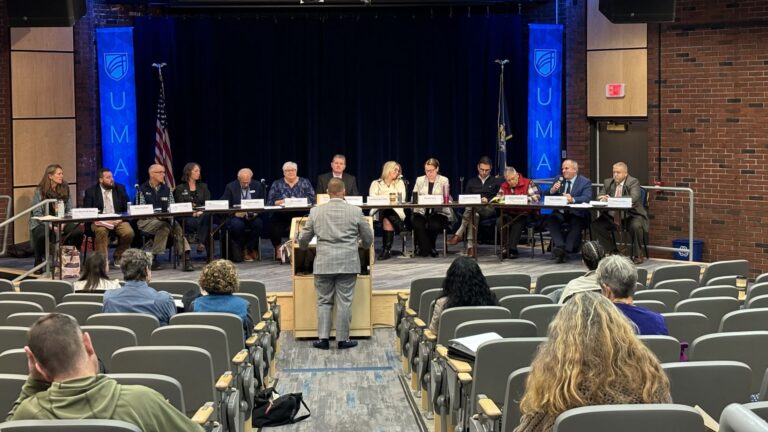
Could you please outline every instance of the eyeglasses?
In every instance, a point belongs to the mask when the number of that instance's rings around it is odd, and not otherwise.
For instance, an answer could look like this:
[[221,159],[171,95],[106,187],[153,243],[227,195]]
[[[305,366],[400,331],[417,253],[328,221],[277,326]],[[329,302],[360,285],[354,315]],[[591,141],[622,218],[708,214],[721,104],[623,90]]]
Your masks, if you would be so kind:
[[437,169],[435,168],[425,168],[425,173],[433,173],[437,171]]

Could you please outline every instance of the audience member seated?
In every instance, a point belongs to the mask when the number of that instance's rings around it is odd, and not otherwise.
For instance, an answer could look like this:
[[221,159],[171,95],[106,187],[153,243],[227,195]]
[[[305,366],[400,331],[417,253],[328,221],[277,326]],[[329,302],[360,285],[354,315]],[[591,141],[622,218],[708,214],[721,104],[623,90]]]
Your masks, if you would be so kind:
[[155,290],[147,284],[151,279],[151,267],[152,259],[151,254],[138,249],[128,249],[123,255],[121,267],[124,276],[125,284],[122,288],[106,291],[104,295],[103,312],[108,313],[144,313],[156,316],[161,326],[167,325],[170,319],[176,312],[176,308],[173,298],[168,292]]
[[[184,166],[180,184],[178,184],[174,190],[174,199],[176,203],[181,203],[190,202],[194,210],[204,206],[206,201],[211,199],[211,195],[206,183],[201,182],[201,170],[200,165],[194,162],[190,162]],[[183,217],[185,234],[194,234],[198,242],[197,251],[202,253],[207,243],[208,235],[208,227],[210,223],[210,216],[205,214],[201,211],[197,211],[191,216]]]
[[191,308],[193,312],[222,312],[236,315],[242,320],[246,339],[253,332],[253,320],[249,313],[249,301],[231,294],[239,291],[239,281],[237,269],[231,261],[219,259],[207,264],[202,270],[199,281],[203,294],[195,299]]
[[498,301],[495,295],[491,290],[478,264],[474,259],[462,256],[454,260],[448,269],[443,284],[443,295],[436,300],[432,316],[430,321],[429,328],[433,333],[438,334],[440,316],[443,311],[453,307],[468,306],[489,306],[498,305]]
[[635,335],[631,326],[624,316],[604,297],[598,293],[585,292],[575,296],[563,306],[550,325],[547,339],[540,347],[533,361],[520,407],[522,418],[515,432],[550,432],[558,415],[570,409],[585,406],[611,404],[630,404],[671,403],[669,382],[656,357]]
[[[382,223],[382,250],[378,256],[379,260],[385,260],[391,257],[391,250],[395,234],[405,230],[404,222],[405,218],[405,211],[401,208],[392,208],[390,209],[375,209],[371,211],[371,216]],[[372,181],[369,190],[369,196],[389,196],[393,194],[401,200],[405,200],[406,189],[402,174],[401,166],[395,161],[386,161],[383,166],[380,178]]]
[[565,303],[572,295],[587,291],[593,291],[600,292],[601,288],[597,280],[596,270],[600,261],[605,257],[605,251],[598,241],[590,241],[584,243],[581,250],[582,261],[588,270],[584,275],[570,281],[566,285],[561,292],[555,291],[553,299],[561,304]]
[[[121,214],[127,212],[129,199],[124,185],[115,182],[112,172],[106,168],[98,169],[98,183],[87,189],[84,194],[83,207],[88,208],[97,208],[101,214]],[[85,224],[86,231],[94,236],[95,250],[101,252],[105,258],[109,258],[108,249],[109,240],[111,236],[117,237],[117,246],[114,252],[113,262],[118,266],[122,253],[130,247],[135,234],[130,222],[121,220],[108,220]]]
[[475,256],[476,252],[476,246],[475,237],[480,219],[487,219],[496,216],[496,209],[488,204],[496,195],[499,189],[499,179],[491,176],[491,171],[493,166],[490,158],[486,156],[482,156],[479,160],[477,166],[478,175],[470,178],[469,178],[462,194],[477,194],[481,195],[481,202],[484,206],[466,207],[462,216],[462,222],[455,234],[448,241],[448,245],[455,245],[462,241],[465,236],[465,231],[468,244],[467,256]]
[[119,288],[120,286],[119,280],[109,278],[106,272],[106,261],[101,252],[93,252],[85,261],[84,265],[81,270],[81,275],[78,281],[74,282],[74,291],[89,292],[102,291]]
[[[552,254],[558,263],[565,263],[568,253],[575,253],[581,242],[581,231],[590,226],[591,216],[589,210],[554,210],[544,223],[552,237]],[[562,161],[562,177],[552,185],[547,194],[565,197],[569,204],[577,204],[588,203],[592,198],[592,190],[591,181],[587,178],[578,174],[578,163],[569,159]]]
[[121,420],[135,425],[144,431],[202,431],[203,429],[169,404],[162,395],[151,389],[136,385],[122,385],[110,377],[98,373],[98,362],[90,336],[86,333],[82,333],[76,322],[69,316],[54,313],[43,317],[33,324],[28,333],[28,346],[24,347],[27,357],[29,374],[19,396],[6,420],[98,419],[105,420]]
[[636,288],[637,276],[637,269],[628,258],[617,255],[612,255],[603,259],[598,266],[596,273],[598,281],[605,296],[613,302],[636,326],[637,334],[644,335],[668,335],[668,330],[664,318],[659,313],[637,306],[633,305],[633,295]]
[[[64,178],[63,168],[57,164],[47,165],[44,175],[34,191],[30,206],[34,206],[47,199],[53,199],[64,202],[65,213],[69,214],[71,210],[70,188]],[[30,215],[29,225],[30,233],[30,240],[35,259],[34,266],[43,262],[45,251],[45,224],[34,218],[46,215],[44,207],[37,207]],[[78,223],[67,223],[63,225],[62,235],[64,239],[63,244],[74,246],[79,249],[83,239],[83,233],[80,229]],[[56,216],[56,204],[50,204],[48,214]]]
[[[296,163],[289,161],[284,163],[282,168],[284,177],[276,180],[271,184],[268,195],[266,204],[272,206],[280,206],[284,205],[286,198],[306,198],[308,205],[314,205],[316,196],[315,191],[308,179],[297,176],[298,167]],[[290,225],[292,218],[297,217],[306,216],[309,211],[292,211],[288,212],[276,212],[272,214],[270,225],[270,239],[275,251],[275,260],[280,260],[278,251],[282,241],[283,234]]]
[[[233,261],[239,262],[243,260],[249,262],[259,259],[260,255],[258,243],[263,227],[264,213],[259,214],[254,212],[242,211],[233,214],[227,221],[231,241],[237,246],[236,250],[232,250],[230,255]],[[221,199],[228,201],[231,207],[241,205],[243,199],[264,199],[266,195],[263,184],[253,180],[253,171],[248,168],[243,168],[238,171],[237,180],[227,184]]]
[[[437,257],[438,253],[435,247],[437,235],[443,231],[454,218],[453,211],[448,207],[439,207],[435,208],[414,208],[412,219],[416,249],[416,255]],[[424,167],[425,175],[417,178],[413,190],[418,196],[433,195],[443,196],[449,193],[449,178],[439,175],[439,160],[430,157],[425,163]]]
[[[530,222],[534,221],[538,216],[538,210],[523,210],[506,208],[501,211],[501,216],[498,221],[498,226],[501,231],[501,246],[503,249],[503,255],[510,259],[516,259],[519,255],[517,248],[522,232]],[[540,199],[540,191],[538,186],[531,180],[524,177],[512,167],[506,167],[504,174],[505,181],[501,185],[499,191],[499,196],[510,195],[525,195],[529,204],[538,202]],[[503,229],[506,225],[506,237]]]
[[634,264],[640,264],[644,261],[642,247],[644,238],[649,226],[646,210],[642,201],[642,190],[639,180],[629,175],[627,165],[623,162],[616,162],[612,169],[613,177],[605,180],[603,190],[605,194],[598,197],[600,201],[607,201],[609,197],[617,197],[631,198],[632,207],[623,211],[601,212],[600,216],[592,222],[592,229],[594,234],[607,251],[618,252],[614,231],[621,230],[623,214],[623,222],[627,228],[633,244],[632,256]]

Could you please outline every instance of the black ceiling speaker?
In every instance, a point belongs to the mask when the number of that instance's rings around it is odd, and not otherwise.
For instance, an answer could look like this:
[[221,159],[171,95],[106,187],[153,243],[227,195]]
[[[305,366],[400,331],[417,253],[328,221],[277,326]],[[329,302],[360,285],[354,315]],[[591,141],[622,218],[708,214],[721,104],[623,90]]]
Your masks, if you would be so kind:
[[8,14],[11,27],[72,27],[78,19],[84,15],[86,10],[86,4],[85,0],[8,0]]
[[599,0],[599,10],[607,19],[616,24],[633,23],[642,23],[669,22],[674,21],[675,15],[675,0]]

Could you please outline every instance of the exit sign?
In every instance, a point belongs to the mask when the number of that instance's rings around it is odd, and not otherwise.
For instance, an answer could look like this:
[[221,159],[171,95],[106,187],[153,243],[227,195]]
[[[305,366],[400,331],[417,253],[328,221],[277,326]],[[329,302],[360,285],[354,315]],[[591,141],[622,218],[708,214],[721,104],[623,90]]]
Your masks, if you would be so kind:
[[625,83],[610,83],[606,84],[605,93],[606,98],[621,98],[625,96]]

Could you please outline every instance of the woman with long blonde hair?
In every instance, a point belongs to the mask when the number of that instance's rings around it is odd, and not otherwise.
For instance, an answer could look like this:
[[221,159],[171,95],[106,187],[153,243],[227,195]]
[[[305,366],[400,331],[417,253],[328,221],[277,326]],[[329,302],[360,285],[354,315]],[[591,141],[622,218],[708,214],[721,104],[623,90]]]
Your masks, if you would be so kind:
[[[369,188],[369,196],[389,196],[392,194],[405,200],[406,191],[400,164],[395,161],[386,161],[383,166],[380,178],[373,181]],[[391,257],[391,250],[395,234],[399,233],[405,229],[404,225],[405,215],[403,208],[390,208],[392,209],[374,210],[370,214],[380,221],[381,220],[383,233],[382,238],[382,250],[378,257],[381,260],[385,260]]]
[[585,292],[574,295],[563,307],[551,323],[547,341],[541,345],[533,362],[520,406],[522,417],[516,432],[551,431],[558,415],[570,409],[589,405],[621,404],[670,403],[669,382],[656,357],[637,337],[627,318],[605,297],[596,292]]

